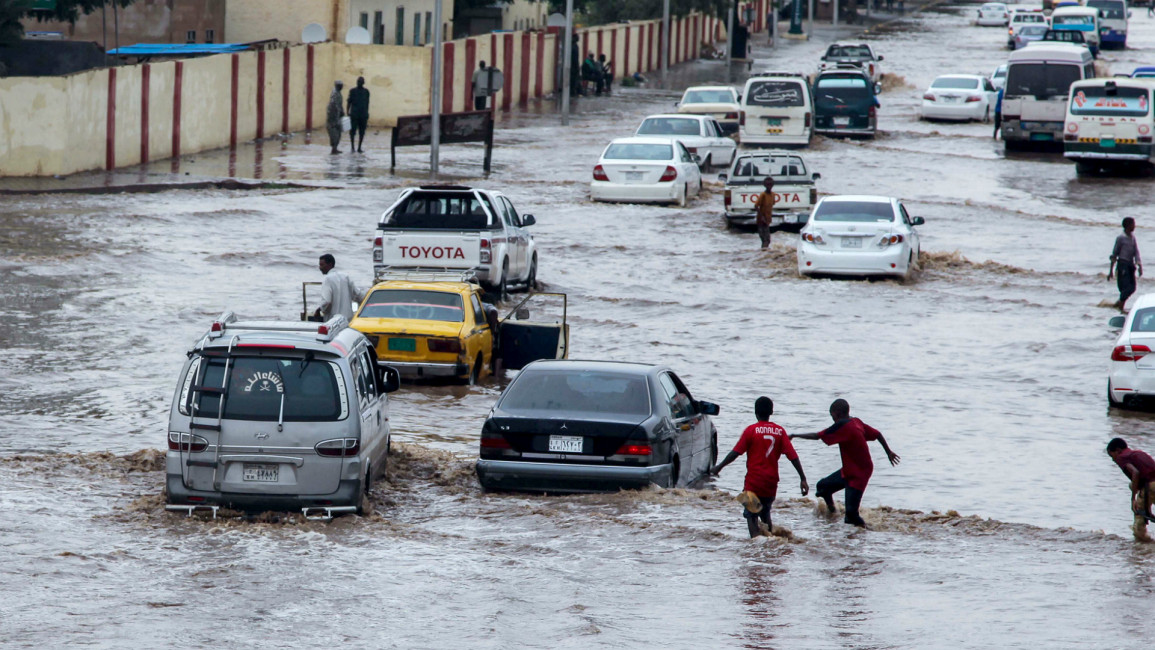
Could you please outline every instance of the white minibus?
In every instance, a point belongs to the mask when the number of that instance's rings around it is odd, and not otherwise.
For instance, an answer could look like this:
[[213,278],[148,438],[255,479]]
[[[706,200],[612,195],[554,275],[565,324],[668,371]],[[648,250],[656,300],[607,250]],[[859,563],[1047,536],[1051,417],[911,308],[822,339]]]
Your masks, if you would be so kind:
[[1068,93],[1071,83],[1095,76],[1092,57],[1086,47],[1060,43],[1037,43],[1009,55],[1006,84],[1002,104],[1001,134],[1009,150],[1029,142],[1042,143],[1061,141]]

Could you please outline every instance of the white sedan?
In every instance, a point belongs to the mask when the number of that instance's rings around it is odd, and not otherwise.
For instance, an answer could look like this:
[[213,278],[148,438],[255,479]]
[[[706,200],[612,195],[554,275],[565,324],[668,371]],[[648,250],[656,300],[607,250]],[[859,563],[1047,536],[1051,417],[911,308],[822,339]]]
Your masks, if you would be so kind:
[[710,115],[716,119],[723,135],[736,133],[739,127],[740,97],[738,93],[734,88],[727,86],[694,86],[686,89],[680,102],[676,104],[679,113],[687,114]]
[[921,119],[932,120],[976,120],[989,121],[997,99],[997,91],[988,79],[980,75],[955,75],[942,75],[935,79],[924,94],[921,110]]
[[1155,396],[1155,340],[1155,293],[1141,295],[1134,301],[1130,311],[1125,317],[1119,316],[1111,319],[1111,325],[1122,329],[1112,350],[1108,384],[1108,404],[1113,407],[1130,406]]
[[697,155],[701,161],[701,167],[705,169],[711,166],[728,166],[734,157],[737,147],[736,141],[723,135],[720,125],[712,116],[681,114],[652,115],[644,119],[634,135],[664,137],[681,141],[691,154]]
[[591,199],[597,201],[647,202],[675,203],[684,207],[689,196],[697,196],[702,188],[701,174],[695,157],[679,141],[666,138],[644,137],[631,137],[614,140],[605,150],[593,170],[593,180],[590,186]]
[[922,217],[911,217],[900,201],[892,197],[848,195],[821,198],[800,233],[797,250],[798,271],[803,275],[897,276],[904,279],[915,268],[920,250],[919,235],[913,227],[925,223]]
[[1007,5],[1003,3],[985,3],[979,9],[976,24],[980,26],[1007,26],[1009,19],[1009,11]]

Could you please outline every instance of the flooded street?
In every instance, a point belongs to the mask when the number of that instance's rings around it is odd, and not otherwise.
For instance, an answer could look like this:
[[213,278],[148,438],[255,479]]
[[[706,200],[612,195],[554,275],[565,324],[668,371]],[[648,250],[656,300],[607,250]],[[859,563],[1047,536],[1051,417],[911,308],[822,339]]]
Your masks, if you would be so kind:
[[[372,515],[321,522],[188,519],[163,511],[165,421],[185,352],[222,310],[256,318],[297,318],[302,281],[319,281],[315,258],[326,251],[363,287],[369,284],[374,223],[402,188],[420,182],[428,151],[404,150],[392,176],[384,136],[364,158],[330,157],[320,139],[244,149],[235,162],[237,176],[318,186],[251,190],[193,189],[131,194],[42,194],[5,197],[0,219],[0,495],[0,638],[4,647],[247,647],[486,648],[547,647],[952,648],[1121,647],[1154,633],[1155,547],[1132,541],[1126,480],[1102,450],[1115,435],[1143,450],[1155,448],[1155,414],[1106,409],[1106,372],[1114,334],[1106,325],[1118,292],[1106,278],[1108,256],[1122,216],[1136,216],[1140,246],[1155,247],[1151,178],[1079,178],[1059,153],[1005,153],[988,125],[919,122],[920,95],[939,73],[990,73],[1007,58],[1005,29],[970,26],[977,5],[944,6],[870,29],[887,75],[875,141],[816,140],[803,154],[824,194],[884,194],[901,198],[922,225],[923,270],[908,283],[803,279],[796,273],[795,236],[776,233],[771,251],[759,251],[757,234],[726,229],[716,171],[706,175],[706,191],[687,208],[590,203],[589,175],[603,147],[653,113],[671,111],[683,85],[725,75],[720,62],[694,62],[673,75],[675,89],[615,89],[614,97],[580,99],[569,130],[544,110],[505,115],[495,136],[494,173],[482,180],[479,147],[443,147],[442,168],[451,180],[506,192],[522,214],[534,214],[542,283],[568,295],[572,357],[669,364],[698,398],[716,402],[721,450],[731,449],[763,393],[776,401],[775,421],[797,434],[827,426],[829,402],[843,396],[857,416],[882,431],[903,462],[892,468],[874,445],[875,472],[863,502],[868,532],[829,519],[798,493],[794,472],[785,462],[773,519],[783,536],[750,541],[735,496],[742,488],[743,461],[704,488],[560,497],[482,493],[473,472],[481,424],[504,384],[495,380],[478,386],[407,385],[389,398],[394,441],[389,480],[374,486]],[[808,42],[788,42],[775,52],[756,34],[756,69],[812,71],[834,32]],[[1101,55],[1103,72],[1128,72],[1155,52],[1155,21],[1134,10],[1129,50]],[[184,160],[177,179],[166,160],[138,173],[145,183],[226,175],[211,153]],[[811,485],[840,466],[837,450],[803,440],[795,443]]]

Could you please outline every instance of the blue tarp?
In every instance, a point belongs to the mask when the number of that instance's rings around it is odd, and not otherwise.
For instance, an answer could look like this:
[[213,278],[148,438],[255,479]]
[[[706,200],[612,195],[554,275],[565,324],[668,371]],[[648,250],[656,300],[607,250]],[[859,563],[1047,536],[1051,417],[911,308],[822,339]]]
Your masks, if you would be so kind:
[[125,56],[171,56],[175,57],[218,54],[245,51],[252,47],[247,44],[136,44],[109,50],[107,54]]

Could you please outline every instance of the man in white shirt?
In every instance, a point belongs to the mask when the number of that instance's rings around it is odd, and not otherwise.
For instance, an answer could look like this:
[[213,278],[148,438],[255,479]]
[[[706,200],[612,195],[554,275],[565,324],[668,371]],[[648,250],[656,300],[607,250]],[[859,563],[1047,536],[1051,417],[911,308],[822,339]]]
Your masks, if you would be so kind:
[[338,314],[345,316],[347,322],[352,320],[354,311],[352,305],[355,300],[358,304],[364,296],[345,273],[335,270],[335,258],[327,253],[320,256],[319,261],[319,269],[325,276],[322,286],[321,295],[321,305],[315,310],[315,315],[320,316],[326,321]]

